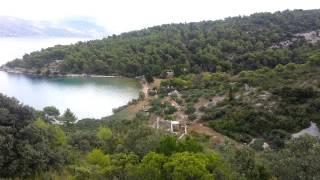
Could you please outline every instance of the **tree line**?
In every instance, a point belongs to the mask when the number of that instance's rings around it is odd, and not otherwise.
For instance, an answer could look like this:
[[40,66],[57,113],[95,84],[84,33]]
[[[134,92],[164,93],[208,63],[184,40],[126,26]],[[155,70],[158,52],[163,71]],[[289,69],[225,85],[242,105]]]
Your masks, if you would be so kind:
[[6,65],[10,67],[39,68],[46,67],[55,60],[63,60],[59,68],[60,73],[80,73],[133,76],[146,75],[158,76],[169,70],[173,70],[177,76],[189,73],[198,73],[203,71],[214,72],[220,71],[236,73],[242,70],[251,70],[263,67],[274,67],[278,64],[286,64],[291,62],[298,63],[303,63],[304,61],[302,50],[310,48],[303,38],[299,38],[287,47],[271,48],[281,42],[295,38],[296,33],[308,32],[320,29],[320,10],[295,10],[272,13],[259,13],[248,16],[234,17],[216,21],[206,21],[194,23],[169,24],[121,34],[117,36],[113,36],[100,40],[96,40],[85,42],[79,42],[74,45],[62,46],[60,45],[27,54],[21,59],[15,60]]
[[44,119],[42,119],[44,111],[36,111],[32,108],[22,105],[15,99],[0,94],[0,177],[4,178],[63,179],[157,179],[266,179],[274,178],[283,179],[300,177],[305,178],[319,178],[319,139],[308,137],[301,138],[290,141],[286,146],[279,151],[268,151],[260,153],[244,147],[240,149],[229,143],[214,149],[209,149],[202,143],[207,141],[190,137],[180,141],[175,137],[165,133],[157,132],[145,125],[147,121],[143,115],[138,115],[134,121],[119,120],[102,120],[97,121],[89,119],[69,124],[52,124]]

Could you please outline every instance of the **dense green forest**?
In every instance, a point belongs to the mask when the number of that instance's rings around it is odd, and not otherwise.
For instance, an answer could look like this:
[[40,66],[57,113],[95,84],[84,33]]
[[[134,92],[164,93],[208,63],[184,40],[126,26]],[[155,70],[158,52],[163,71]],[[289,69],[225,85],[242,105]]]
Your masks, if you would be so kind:
[[[142,93],[139,98],[116,110],[114,115],[99,119],[83,119],[78,121],[70,108],[61,114],[56,108],[51,106],[38,110],[23,105],[15,99],[0,95],[0,178],[37,179],[145,179],[155,180],[168,179],[176,180],[217,179],[253,180],[274,179],[285,180],[320,179],[320,137],[304,136],[293,138],[292,134],[306,128],[313,122],[320,126],[320,43],[298,33],[314,33],[317,39],[320,28],[320,10],[296,10],[272,13],[258,13],[250,16],[227,18],[223,20],[192,23],[163,25],[97,40],[66,46],[57,46],[25,55],[22,60],[15,60],[5,65],[10,68],[46,69],[59,59],[59,73],[79,73],[132,76],[144,75],[149,83],[150,91],[146,94]],[[178,136],[164,129],[156,129],[151,125],[157,118],[184,122],[189,128],[189,133],[184,136]],[[142,101],[144,108],[134,112],[129,111],[130,107],[137,107]],[[174,71],[174,77],[165,77],[166,71]],[[216,135],[220,140],[215,142]]]
[[159,75],[167,70],[174,70],[175,74],[178,75],[189,73],[198,73],[202,71],[214,72],[218,71],[231,72],[235,73],[247,69],[253,70],[263,67],[274,67],[278,64],[286,64],[290,62],[297,63],[301,63],[305,62],[304,55],[304,50],[309,48],[304,43],[304,39],[300,39],[296,41],[288,47],[270,48],[278,43],[293,38],[296,33],[302,33],[320,29],[320,10],[296,10],[271,13],[259,13],[248,16],[228,18],[224,20],[214,21],[206,21],[194,23],[180,24],[171,24],[158,26],[138,31],[126,33],[116,36],[111,36],[105,39],[86,42],[80,42],[74,45],[68,46],[58,46],[27,54],[23,57],[22,61],[16,60],[7,64],[10,67],[23,67],[28,69],[45,67],[55,60],[64,60],[58,70],[63,73],[79,73],[134,76],[148,74],[155,76]]
[[1,178],[40,179],[151,179],[258,179],[269,179],[273,177],[280,179],[300,179],[299,176],[303,179],[316,179],[320,177],[319,171],[320,139],[309,137],[305,137],[292,140],[284,147],[278,151],[255,152],[253,149],[245,147],[238,148],[231,143],[211,149],[205,146],[209,139],[198,137],[191,137],[181,140],[164,132],[156,131],[145,124],[147,120],[144,115],[138,114],[134,120],[112,120],[108,119],[94,120],[88,119],[73,123],[66,123],[62,125],[54,125],[47,121],[44,116],[48,109],[43,111],[36,111],[29,107],[21,105],[17,100],[0,95],[0,174]]

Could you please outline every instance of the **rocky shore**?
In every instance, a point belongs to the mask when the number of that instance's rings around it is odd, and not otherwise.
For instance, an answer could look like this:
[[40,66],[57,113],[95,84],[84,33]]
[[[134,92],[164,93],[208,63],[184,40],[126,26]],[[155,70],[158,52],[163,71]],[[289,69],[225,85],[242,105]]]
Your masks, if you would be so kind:
[[56,71],[52,72],[43,72],[36,70],[32,69],[18,68],[12,68],[5,66],[1,66],[0,69],[0,71],[3,71],[8,73],[19,74],[31,75],[36,76],[55,77],[89,77],[106,78],[117,77],[119,78],[123,76],[113,75],[104,75],[88,74],[82,73],[84,74],[77,74],[65,73],[61,73]]

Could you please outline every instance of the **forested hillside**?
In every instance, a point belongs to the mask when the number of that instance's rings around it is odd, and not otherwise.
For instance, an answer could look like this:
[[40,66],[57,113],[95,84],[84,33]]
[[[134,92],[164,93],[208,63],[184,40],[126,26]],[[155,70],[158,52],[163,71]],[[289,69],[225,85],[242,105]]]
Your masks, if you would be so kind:
[[[242,70],[255,69],[263,67],[273,67],[279,64],[286,64],[290,62],[298,63],[302,63],[306,61],[304,57],[309,52],[309,45],[305,43],[305,39],[297,37],[294,34],[308,32],[320,29],[320,10],[296,10],[294,11],[288,11],[272,13],[259,13],[249,16],[228,18],[224,20],[214,21],[206,21],[194,23],[180,24],[171,24],[158,26],[134,32],[124,33],[118,36],[112,36],[105,39],[86,42],[80,42],[75,45],[67,46],[58,46],[46,49],[26,55],[22,59],[11,62],[6,65],[10,67],[39,68],[48,66],[54,60],[63,60],[59,68],[60,72],[67,73],[105,74],[106,75],[115,74],[129,76],[134,76],[146,74],[156,76],[169,69],[174,70],[176,76],[185,73],[197,73],[203,71],[217,72],[216,71],[238,72]],[[286,45],[280,42],[288,40],[291,41]],[[292,38],[296,39],[291,42]]]
[[[284,146],[286,140],[290,139],[292,134],[310,126],[310,122],[320,123],[320,85],[320,58],[319,54],[305,64],[296,64],[290,63],[286,65],[277,65],[274,69],[264,68],[253,71],[245,71],[233,76],[226,73],[210,73],[192,74],[166,80],[162,82],[161,94],[164,96],[171,91],[166,88],[178,89],[181,94],[179,98],[172,96],[168,96],[180,104],[178,105],[183,108],[191,121],[195,121],[199,120],[216,130],[240,142],[250,143],[253,139],[257,138],[268,143],[271,147],[276,149]],[[222,99],[214,104],[214,99]],[[169,113],[165,113],[160,115],[165,117]],[[154,107],[159,106],[155,104]]]
[[[140,112],[133,120],[113,119],[103,119],[99,120],[89,119],[73,123],[69,122],[71,116],[65,115],[73,112],[64,113],[62,116],[54,107],[48,107],[41,111],[36,111],[29,107],[21,105],[17,100],[0,95],[0,178],[27,179],[118,179],[125,180],[137,179],[157,180],[167,179],[171,180],[196,179],[235,179],[263,180],[272,179],[294,179],[298,177],[319,179],[320,142],[318,138],[306,137],[290,140],[280,151],[256,151],[246,146],[238,147],[229,141],[218,146],[211,146],[211,140],[204,136],[191,135],[181,140],[163,131],[156,131],[147,125],[148,117]],[[46,113],[55,116],[65,123],[60,125],[52,124],[46,118]]]
[[[146,75],[146,81],[142,80],[143,90],[139,97],[126,105],[115,110],[112,116],[99,119],[83,119],[78,121],[70,108],[62,114],[56,108],[51,106],[38,111],[21,104],[16,100],[0,94],[0,178],[37,179],[90,179],[149,180],[194,180],[198,179],[237,180],[264,180],[277,179],[281,180],[320,179],[320,136],[292,136],[296,133],[308,127],[312,122],[320,126],[320,41],[320,10],[296,10],[272,13],[260,13],[245,17],[235,17],[217,21],[207,21],[195,23],[163,25],[88,42],[80,42],[74,45],[53,47],[26,55],[22,59],[9,62],[4,69],[32,69],[36,72],[46,70],[46,75],[50,75],[50,67],[58,68],[58,73],[78,73],[131,76]],[[167,72],[173,70],[172,76],[161,76]],[[178,126],[170,127],[173,123],[178,123]]]

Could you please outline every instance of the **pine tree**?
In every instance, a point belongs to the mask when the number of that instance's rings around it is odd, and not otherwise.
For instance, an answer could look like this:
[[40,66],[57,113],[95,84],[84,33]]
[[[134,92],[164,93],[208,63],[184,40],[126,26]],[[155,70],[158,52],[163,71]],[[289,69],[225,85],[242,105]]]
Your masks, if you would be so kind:
[[67,125],[68,126],[75,122],[76,122],[77,119],[75,115],[71,111],[68,107],[67,109],[64,113],[60,119],[60,120],[62,123]]

